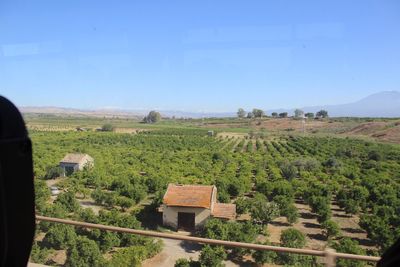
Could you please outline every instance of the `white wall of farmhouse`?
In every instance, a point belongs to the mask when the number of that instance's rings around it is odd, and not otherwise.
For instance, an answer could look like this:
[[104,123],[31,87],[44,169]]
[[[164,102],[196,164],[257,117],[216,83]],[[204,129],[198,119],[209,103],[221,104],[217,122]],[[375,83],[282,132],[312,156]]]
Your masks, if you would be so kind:
[[210,209],[202,208],[180,207],[169,207],[165,205],[163,205],[163,225],[172,227],[173,228],[177,229],[178,227],[178,212],[193,213],[195,214],[195,225],[196,229],[203,226],[210,217],[211,215],[211,211]]

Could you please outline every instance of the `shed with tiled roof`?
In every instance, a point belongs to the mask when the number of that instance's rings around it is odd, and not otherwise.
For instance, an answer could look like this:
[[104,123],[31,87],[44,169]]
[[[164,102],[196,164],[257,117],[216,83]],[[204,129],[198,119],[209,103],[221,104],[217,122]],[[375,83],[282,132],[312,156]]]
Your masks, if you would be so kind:
[[94,163],[94,159],[90,156],[88,154],[74,153],[69,153],[61,160],[59,164],[63,171],[63,176],[67,176],[70,175],[74,172],[79,170],[83,170],[86,167],[92,167]]
[[171,227],[175,229],[182,229],[191,231],[202,227],[210,217],[216,217],[224,219],[234,219],[236,216],[236,206],[233,204],[227,204],[217,203],[217,189],[215,186],[197,185],[181,185],[169,184],[166,192],[163,198],[163,203],[159,210],[163,213],[163,224]]

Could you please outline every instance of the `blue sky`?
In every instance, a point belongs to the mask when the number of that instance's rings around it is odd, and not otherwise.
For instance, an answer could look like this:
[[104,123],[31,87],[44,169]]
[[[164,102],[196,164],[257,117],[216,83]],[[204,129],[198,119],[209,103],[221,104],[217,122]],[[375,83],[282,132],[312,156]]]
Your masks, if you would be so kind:
[[266,109],[299,107],[313,105],[352,102],[372,93],[389,90],[400,90],[400,2],[380,0],[289,1],[127,1],[37,0],[33,1],[0,0],[0,94],[6,96],[20,106],[57,106],[81,108],[117,107],[127,109],[166,109],[196,111],[231,111],[241,107],[248,109],[255,107]]

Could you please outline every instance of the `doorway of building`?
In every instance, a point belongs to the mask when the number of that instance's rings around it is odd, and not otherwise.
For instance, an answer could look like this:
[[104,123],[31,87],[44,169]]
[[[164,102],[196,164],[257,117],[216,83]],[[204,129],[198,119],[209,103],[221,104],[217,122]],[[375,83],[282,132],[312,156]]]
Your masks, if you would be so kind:
[[190,231],[194,231],[195,229],[195,213],[178,212],[178,228],[179,230]]

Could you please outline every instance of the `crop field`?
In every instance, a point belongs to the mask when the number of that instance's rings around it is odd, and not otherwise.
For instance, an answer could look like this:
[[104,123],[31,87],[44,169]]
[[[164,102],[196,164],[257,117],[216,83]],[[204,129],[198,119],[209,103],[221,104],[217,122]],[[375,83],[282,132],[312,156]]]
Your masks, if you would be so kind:
[[[360,139],[326,136],[321,137],[295,134],[271,135],[260,132],[238,133],[222,132],[213,137],[207,136],[208,129],[203,127],[168,127],[164,125],[133,134],[112,132],[40,131],[31,129],[30,134],[33,144],[37,213],[44,215],[126,227],[170,231],[161,225],[160,215],[156,210],[169,183],[217,185],[218,191],[218,201],[226,203],[236,203],[238,215],[236,221],[226,222],[213,219],[208,222],[203,230],[195,235],[219,239],[317,249],[323,249],[328,245],[344,252],[361,254],[378,255],[392,244],[400,235],[400,212],[400,146],[368,141]],[[68,226],[40,223],[31,259],[34,262],[63,266],[76,266],[77,257],[89,252],[92,266],[139,266],[143,260],[153,258],[163,250],[162,241],[100,231],[77,229]],[[224,252],[232,262],[246,261],[261,264],[316,266],[320,264],[315,258],[255,252],[244,250],[229,250]],[[65,178],[59,178],[58,163],[66,154],[72,152],[87,153],[95,159],[94,167]],[[50,195],[48,186],[57,186],[63,192],[56,197]],[[364,266],[360,263],[342,261],[341,266]],[[298,237],[290,242],[282,237],[290,235]],[[79,249],[86,246],[90,252]]]

